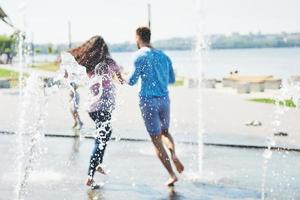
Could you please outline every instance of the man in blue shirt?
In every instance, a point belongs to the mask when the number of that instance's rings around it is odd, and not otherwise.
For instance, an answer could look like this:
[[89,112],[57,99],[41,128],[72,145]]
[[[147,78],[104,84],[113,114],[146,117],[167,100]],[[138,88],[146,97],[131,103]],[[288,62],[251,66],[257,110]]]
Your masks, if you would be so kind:
[[175,75],[170,58],[161,51],[153,48],[150,44],[151,32],[149,28],[145,27],[141,27],[136,30],[136,40],[139,50],[137,51],[134,63],[135,69],[129,80],[129,85],[133,85],[137,83],[138,79],[141,78],[141,89],[139,94],[140,98],[140,107],[146,128],[154,145],[157,155],[167,170],[170,176],[169,180],[165,184],[172,187],[178,179],[172,168],[168,155],[163,145],[163,142],[170,151],[172,160],[175,165],[178,172],[181,173],[184,169],[184,167],[178,158],[175,152],[175,147],[173,139],[169,132],[170,114],[170,103],[168,91],[168,85],[174,83],[175,83]]

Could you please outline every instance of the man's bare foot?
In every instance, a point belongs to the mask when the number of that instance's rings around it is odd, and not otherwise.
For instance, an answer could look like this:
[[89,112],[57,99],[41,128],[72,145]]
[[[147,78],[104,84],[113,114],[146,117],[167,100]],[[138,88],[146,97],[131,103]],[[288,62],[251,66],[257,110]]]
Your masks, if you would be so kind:
[[102,167],[100,166],[102,165],[98,165],[96,168],[96,172],[97,171],[102,174],[106,175],[106,173]]
[[174,174],[174,176],[169,178],[167,182],[164,184],[169,187],[174,186],[174,183],[178,181],[178,179]]
[[174,198],[176,195],[175,187],[173,186],[169,186],[168,189],[169,195],[169,199],[174,199]]
[[172,159],[175,166],[178,172],[181,173],[184,171],[184,167],[182,163],[180,161],[175,154],[173,156],[172,154]]

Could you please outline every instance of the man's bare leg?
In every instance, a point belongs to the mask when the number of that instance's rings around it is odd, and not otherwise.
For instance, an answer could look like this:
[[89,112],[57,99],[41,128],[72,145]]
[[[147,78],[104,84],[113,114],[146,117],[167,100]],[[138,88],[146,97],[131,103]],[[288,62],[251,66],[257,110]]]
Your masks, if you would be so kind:
[[156,153],[159,158],[164,166],[167,170],[170,176],[169,180],[166,183],[167,186],[172,186],[178,180],[173,170],[171,165],[170,160],[162,143],[161,139],[161,135],[157,135],[159,136],[151,136],[151,139],[154,145]]
[[184,169],[184,167],[183,165],[178,158],[175,152],[175,146],[174,141],[171,135],[168,130],[167,128],[166,130],[162,130],[162,140],[169,150],[170,151],[173,162],[176,167],[176,168],[179,173],[182,173]]

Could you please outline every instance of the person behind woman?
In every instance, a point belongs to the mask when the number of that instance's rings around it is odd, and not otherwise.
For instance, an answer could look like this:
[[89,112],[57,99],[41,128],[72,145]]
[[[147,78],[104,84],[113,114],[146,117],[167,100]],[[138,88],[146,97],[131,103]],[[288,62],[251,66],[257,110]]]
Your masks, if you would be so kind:
[[81,129],[83,125],[83,123],[80,118],[79,113],[78,111],[79,107],[80,96],[77,90],[78,87],[76,83],[75,82],[71,82],[70,84],[71,88],[70,93],[70,109],[72,116],[74,120],[74,124],[72,128],[76,128],[78,124],[79,125],[78,129]]
[[86,71],[89,78],[90,88],[89,86],[90,93],[88,113],[91,118],[95,123],[97,131],[94,148],[91,155],[88,172],[88,177],[86,183],[87,186],[95,187],[94,178],[95,170],[105,175],[105,173],[101,165],[103,161],[103,158],[107,143],[112,133],[111,120],[111,115],[115,105],[115,87],[113,83],[113,78],[115,74],[122,85],[124,81],[121,74],[121,69],[111,57],[109,51],[108,47],[104,40],[101,36],[94,36],[82,45],[69,51],[75,58],[78,63],[86,68]]

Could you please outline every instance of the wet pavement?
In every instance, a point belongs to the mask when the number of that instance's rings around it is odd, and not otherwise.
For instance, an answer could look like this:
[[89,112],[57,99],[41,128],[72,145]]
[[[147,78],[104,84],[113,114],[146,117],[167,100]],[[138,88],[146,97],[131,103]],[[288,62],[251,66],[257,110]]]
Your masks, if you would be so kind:
[[[203,155],[203,160],[199,159],[199,148],[197,144],[201,127],[199,123],[199,89],[171,88],[171,131],[177,144],[177,151],[186,168],[185,172],[179,176],[180,180],[174,189],[166,188],[164,184],[168,177],[161,164],[154,154],[151,143],[143,140],[149,140],[141,118],[138,106],[138,87],[118,88],[118,104],[113,116],[113,136],[116,140],[109,142],[104,161],[108,172],[106,176],[97,175],[95,180],[103,186],[98,190],[92,191],[84,185],[89,159],[90,152],[93,146],[93,140],[84,138],[69,138],[45,137],[43,146],[46,150],[34,165],[33,170],[28,179],[27,193],[24,199],[39,200],[63,199],[67,200],[98,199],[152,199],[176,199],[180,200],[207,199],[260,199],[262,188],[263,161],[263,149],[230,148],[226,147],[204,146]],[[216,91],[204,90],[203,95],[203,117],[204,129],[203,140],[207,143],[212,143],[244,145],[265,145],[266,138],[272,130],[271,124],[274,117],[274,109],[271,105],[259,104],[246,101],[244,97]],[[292,151],[274,151],[267,165],[265,192],[266,199],[300,199],[300,153]],[[16,135],[10,135],[0,134],[0,200],[15,200],[15,189],[18,181],[17,176],[16,149],[18,144]],[[48,106],[43,110],[47,113],[44,132],[48,134],[63,135],[73,135],[71,116],[68,109],[68,91],[63,89],[48,98]],[[0,111],[1,131],[13,132],[17,131],[19,114],[17,90],[0,90]],[[276,138],[277,145],[299,148],[298,120],[299,110],[291,109],[282,118],[282,130],[291,133],[288,137]],[[94,130],[94,125],[81,105],[80,113],[85,124],[80,134],[85,135],[91,135]],[[259,117],[264,126],[258,127],[246,127],[244,122]],[[83,103],[88,93],[80,88]],[[118,138],[127,138],[140,141],[119,141]],[[199,169],[199,163],[202,164],[202,177]]]
[[[261,191],[263,158],[261,150],[241,149],[205,146],[203,154],[203,177],[199,177],[199,154],[197,145],[177,144],[178,155],[182,160],[186,168],[185,172],[179,176],[180,180],[173,190],[163,185],[168,177],[161,164],[154,154],[151,143],[147,142],[110,141],[104,160],[105,168],[109,175],[104,176],[97,173],[96,180],[102,187],[98,190],[91,191],[84,184],[86,176],[90,152],[93,145],[93,139],[73,138],[45,138],[44,143],[46,150],[37,160],[28,180],[27,193],[24,199],[37,200],[42,199],[46,200],[59,199],[71,200],[80,199],[103,199],[107,200],[114,199],[174,199],[178,200],[225,199],[260,199]],[[300,154],[296,152],[274,152],[268,166],[266,184],[266,199],[300,199],[300,170]],[[16,174],[16,135],[0,135],[0,150],[2,154],[0,158],[0,200],[6,200],[15,199],[15,188],[17,183]]]

